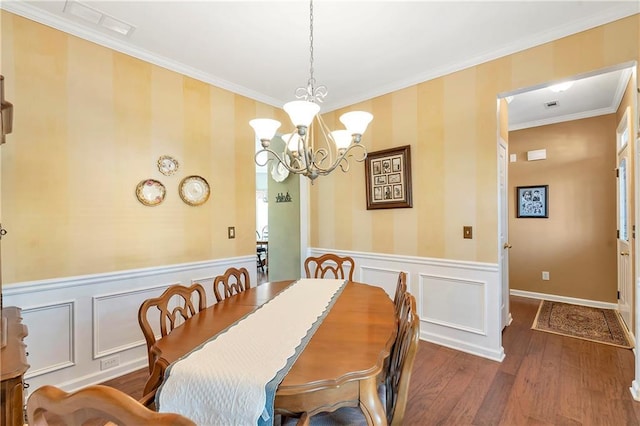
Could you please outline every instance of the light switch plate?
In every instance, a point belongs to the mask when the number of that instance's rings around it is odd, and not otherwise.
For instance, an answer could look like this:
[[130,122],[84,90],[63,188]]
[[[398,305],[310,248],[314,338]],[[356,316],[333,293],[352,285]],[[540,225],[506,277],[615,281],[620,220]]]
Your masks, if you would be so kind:
[[235,237],[235,227],[228,227],[228,239],[234,239]]
[[463,238],[466,239],[471,239],[473,238],[472,231],[472,226],[463,226]]

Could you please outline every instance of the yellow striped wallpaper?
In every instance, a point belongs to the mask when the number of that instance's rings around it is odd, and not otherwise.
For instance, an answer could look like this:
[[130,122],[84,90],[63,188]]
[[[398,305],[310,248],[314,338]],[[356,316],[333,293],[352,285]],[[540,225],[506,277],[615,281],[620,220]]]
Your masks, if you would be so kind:
[[[6,98],[15,105],[14,130],[1,150],[2,224],[12,235],[2,241],[2,284],[254,254],[255,241],[255,192],[253,132],[247,122],[257,116],[269,116],[287,122],[281,110],[71,36],[1,10],[2,73],[5,77]],[[490,262],[497,262],[497,140],[496,97],[499,93],[640,58],[640,15],[634,16],[591,30],[325,114],[325,121],[331,126],[343,112],[357,108],[373,112],[374,119],[363,140],[370,151],[411,144],[414,208],[366,211],[364,165],[355,163],[348,174],[337,172],[317,180],[310,193],[310,245],[316,247]],[[193,174],[205,177],[213,190],[210,200],[201,207],[189,207],[177,196],[180,179]],[[145,207],[134,197],[137,182],[149,178],[161,180],[167,188],[166,201],[155,207]],[[156,162],[160,155],[173,155],[181,164],[177,175],[166,177],[159,173]],[[462,240],[463,225],[474,226],[473,240]],[[236,240],[227,239],[227,226],[236,226]]]
[[[255,181],[253,133],[247,122],[258,115],[284,119],[277,109],[66,34],[2,10],[2,73],[6,79],[6,97],[15,105],[14,130],[2,148],[2,224],[10,233],[2,242],[2,273],[4,286],[17,282],[157,266],[253,254],[255,249]],[[211,186],[211,197],[203,206],[193,207],[182,202],[178,192],[180,181],[188,175],[201,175]],[[137,200],[135,190],[139,181],[150,178],[160,180],[168,190],[164,202],[154,207],[146,207]],[[180,162],[179,172],[172,176],[163,176],[156,167],[160,155],[171,155]],[[227,239],[227,226],[236,226],[236,239]]]
[[[497,262],[498,249],[497,238],[497,150],[498,126],[496,100],[498,94],[640,59],[640,14],[404,89],[327,115],[327,121],[335,120],[341,114],[356,107],[372,112],[375,117],[363,138],[363,142],[370,151],[411,144],[414,205],[412,209],[366,210],[364,166],[356,163],[348,175],[338,173],[318,180],[311,188],[312,217],[311,224],[311,246],[326,248],[488,262]],[[463,239],[462,228],[466,225],[473,226],[473,239]]]

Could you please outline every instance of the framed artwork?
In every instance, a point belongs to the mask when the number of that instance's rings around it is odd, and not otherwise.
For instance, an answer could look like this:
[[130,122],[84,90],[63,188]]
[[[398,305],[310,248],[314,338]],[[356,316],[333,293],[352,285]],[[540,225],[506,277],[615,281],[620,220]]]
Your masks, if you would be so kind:
[[368,153],[365,163],[366,193],[367,209],[408,208],[412,207],[411,168],[410,145]]
[[516,217],[521,218],[548,218],[548,185],[539,185],[537,186],[520,186],[516,187]]

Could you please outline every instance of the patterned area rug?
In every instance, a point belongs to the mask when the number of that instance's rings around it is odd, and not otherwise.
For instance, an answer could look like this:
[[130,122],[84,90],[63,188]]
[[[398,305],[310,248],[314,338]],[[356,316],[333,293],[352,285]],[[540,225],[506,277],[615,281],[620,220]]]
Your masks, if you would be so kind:
[[626,328],[620,315],[616,310],[589,307],[557,302],[542,300],[532,326],[532,329],[603,343],[629,349],[633,347]]

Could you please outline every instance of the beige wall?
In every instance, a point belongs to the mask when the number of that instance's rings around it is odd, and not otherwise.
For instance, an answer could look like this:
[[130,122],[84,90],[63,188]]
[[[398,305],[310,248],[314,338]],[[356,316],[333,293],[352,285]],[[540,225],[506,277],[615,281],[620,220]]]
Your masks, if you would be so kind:
[[[370,151],[410,144],[412,151],[413,195],[414,205],[413,209],[366,210],[363,165],[353,164],[349,174],[338,173],[319,179],[311,189],[311,246],[318,247],[489,262],[497,262],[497,142],[496,95],[502,93],[638,59],[640,14],[618,21],[382,96],[349,108],[359,107],[374,113],[374,119],[362,141]],[[475,238],[467,241],[461,237],[463,225],[473,225]],[[324,116],[329,124],[347,109]]]
[[[2,11],[2,73],[6,79],[6,98],[15,105],[14,130],[2,147],[2,225],[10,231],[2,241],[2,272],[4,285],[17,282],[156,266],[255,254],[255,180],[253,132],[247,122],[256,116],[271,116],[281,114],[273,108]],[[181,201],[177,191],[181,179],[192,174],[203,176],[210,184],[211,196],[205,205],[192,208]],[[155,207],[146,207],[137,201],[135,191],[137,183],[146,178],[159,179],[167,188],[165,202]],[[171,155],[178,159],[181,168],[176,175],[167,177],[158,172],[156,162],[160,155]],[[236,239],[227,239],[227,226],[236,226]]]
[[[513,289],[610,302],[616,302],[617,279],[616,258],[616,179],[615,175],[616,155],[616,114],[608,115],[515,131],[509,133],[509,151],[517,156],[517,161],[509,164],[509,239],[511,243],[509,285]],[[545,219],[535,218],[516,218],[516,186],[549,185],[549,217]],[[527,150],[547,149],[547,160],[527,161]],[[541,280],[541,271],[550,272],[550,281]]]
[[[12,235],[2,241],[2,264],[4,284],[16,282],[253,254],[255,233],[254,178],[252,131],[246,122],[256,116],[272,116],[286,122],[280,110],[171,72],[2,11],[2,72],[6,79],[6,98],[15,104],[14,132],[2,148],[2,223]],[[336,173],[319,179],[311,188],[311,246],[490,262],[497,262],[497,229],[496,94],[636,59],[640,56],[640,15],[625,19],[383,96],[353,106],[374,112],[375,118],[363,141],[371,151],[408,144],[412,147],[414,208],[366,211],[363,165],[353,163],[350,174]],[[203,206],[195,208],[183,204],[177,195],[179,180],[188,174],[201,174],[212,186],[212,198]],[[158,207],[144,207],[134,197],[135,184],[148,177],[162,179],[168,190],[167,200]],[[182,167],[178,176],[162,177],[154,166],[158,157],[165,154],[177,157]],[[462,225],[474,225],[474,240],[462,240]],[[226,228],[235,225],[238,238],[227,241]],[[344,110],[326,114],[325,119],[330,126]]]

